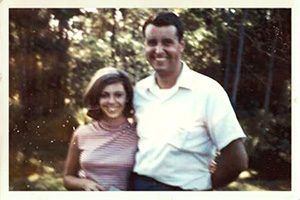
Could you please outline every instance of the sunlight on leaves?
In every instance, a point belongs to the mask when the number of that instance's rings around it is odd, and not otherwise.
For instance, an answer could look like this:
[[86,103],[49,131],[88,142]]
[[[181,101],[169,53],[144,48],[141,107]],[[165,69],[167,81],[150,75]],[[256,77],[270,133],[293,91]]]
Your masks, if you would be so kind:
[[88,120],[89,122],[89,119],[86,114],[87,113],[87,109],[85,108],[81,109],[80,109],[76,112],[75,117],[78,123],[81,124],[85,124]]
[[38,166],[40,166],[41,162],[41,160],[37,160],[36,158],[30,158],[29,161],[31,164]]
[[54,168],[47,166],[43,166],[43,170],[47,173],[51,173],[55,172]]
[[257,175],[257,172],[253,170],[249,170],[251,171],[245,171],[240,174],[239,177],[241,179],[251,178],[253,175]]
[[22,152],[18,151],[16,154],[16,160],[18,163],[22,163],[24,161],[25,157],[25,156]]
[[33,174],[27,177],[28,181],[30,182],[34,182],[38,180],[40,176],[40,175],[36,173],[34,174]]

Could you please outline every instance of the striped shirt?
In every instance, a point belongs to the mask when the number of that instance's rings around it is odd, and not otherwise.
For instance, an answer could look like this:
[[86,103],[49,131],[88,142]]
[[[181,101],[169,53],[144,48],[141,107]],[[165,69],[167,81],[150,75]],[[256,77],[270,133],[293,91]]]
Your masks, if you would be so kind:
[[93,180],[103,186],[108,190],[112,186],[125,191],[127,188],[129,176],[134,164],[134,158],[137,148],[137,139],[136,130],[134,126],[127,122],[124,123],[120,126],[110,130],[102,128],[95,120],[89,124],[78,127],[74,133],[74,136],[77,141],[78,147],[80,151],[80,169],[78,173],[79,177]]

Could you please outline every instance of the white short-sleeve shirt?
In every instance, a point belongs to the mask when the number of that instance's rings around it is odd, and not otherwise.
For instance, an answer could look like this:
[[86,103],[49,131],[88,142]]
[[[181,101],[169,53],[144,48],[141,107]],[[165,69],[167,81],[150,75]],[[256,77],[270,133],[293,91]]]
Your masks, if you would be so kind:
[[189,69],[187,65],[183,63],[183,67],[180,75],[175,85],[170,89],[161,91],[158,87],[155,80],[155,75],[153,74],[137,83],[135,90],[134,104],[136,112],[137,124],[137,132],[139,137],[138,148],[134,170],[139,174],[151,177],[161,182],[171,185],[178,186],[184,189],[191,190],[200,190],[211,189],[211,177],[208,167],[209,163],[214,157],[217,150],[220,150],[234,140],[245,136],[237,119],[228,97],[224,90],[215,80]]

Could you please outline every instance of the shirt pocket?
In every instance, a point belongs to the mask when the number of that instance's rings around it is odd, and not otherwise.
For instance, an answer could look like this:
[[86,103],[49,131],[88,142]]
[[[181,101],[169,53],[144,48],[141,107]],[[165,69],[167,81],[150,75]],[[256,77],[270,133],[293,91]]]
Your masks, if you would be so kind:
[[186,151],[204,154],[207,154],[209,151],[208,147],[210,146],[210,139],[205,126],[204,123],[198,123],[196,124],[187,124],[180,126],[178,126],[177,130],[172,136],[170,135],[168,139],[168,144],[169,144],[174,147],[181,150]]

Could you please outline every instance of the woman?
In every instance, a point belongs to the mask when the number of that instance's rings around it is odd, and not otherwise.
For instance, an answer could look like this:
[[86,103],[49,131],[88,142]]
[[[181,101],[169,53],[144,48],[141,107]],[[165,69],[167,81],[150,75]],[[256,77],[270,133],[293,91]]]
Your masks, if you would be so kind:
[[137,147],[137,138],[135,128],[133,124],[129,123],[128,118],[133,117],[133,107],[132,103],[133,95],[133,89],[126,73],[121,70],[113,68],[104,68],[97,71],[88,86],[84,96],[84,101],[89,107],[87,114],[94,120],[88,124],[78,127],[72,137],[69,148],[64,173],[64,186],[69,190],[103,191],[108,190],[127,190],[129,177],[131,171],[134,163],[134,157]]

